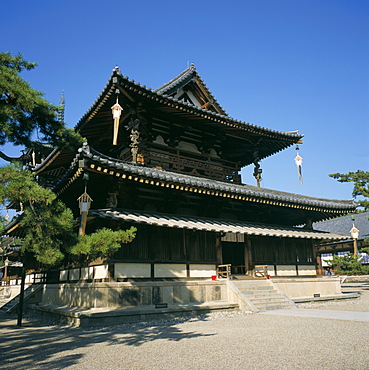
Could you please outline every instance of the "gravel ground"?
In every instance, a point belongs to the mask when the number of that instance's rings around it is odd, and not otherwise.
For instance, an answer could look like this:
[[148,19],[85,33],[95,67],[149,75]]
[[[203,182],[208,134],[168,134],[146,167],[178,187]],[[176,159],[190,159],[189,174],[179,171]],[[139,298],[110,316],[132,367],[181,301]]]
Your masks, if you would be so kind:
[[[145,323],[122,325],[104,328],[91,328],[87,329],[62,327],[27,316],[21,329],[15,326],[15,317],[0,315],[0,368],[7,369],[155,369],[256,369],[265,368],[269,370],[276,369],[369,369],[368,322],[360,322],[303,317],[279,316],[223,312],[183,319],[184,318]],[[360,291],[362,295],[360,299],[332,302],[302,304],[303,308],[369,312],[369,283],[363,284],[345,284],[344,291]]]

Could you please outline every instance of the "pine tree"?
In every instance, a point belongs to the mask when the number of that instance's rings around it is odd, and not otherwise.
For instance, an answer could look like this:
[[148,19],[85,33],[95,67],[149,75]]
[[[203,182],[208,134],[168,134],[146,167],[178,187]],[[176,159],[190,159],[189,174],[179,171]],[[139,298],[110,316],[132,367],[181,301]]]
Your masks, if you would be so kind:
[[[57,114],[58,112],[58,107],[48,102],[43,96],[42,92],[32,89],[29,83],[19,75],[24,70],[29,71],[35,68],[37,64],[26,61],[21,54],[13,56],[9,53],[3,53],[0,53],[0,145],[10,143],[16,146],[24,146],[28,148],[33,148],[39,142],[46,142],[54,146],[77,145],[83,141],[79,134],[70,129],[66,129],[64,121],[58,120]],[[14,160],[0,150],[0,157],[8,161]]]
[[367,199],[361,199],[357,201],[357,204],[365,210],[369,210],[369,171],[358,170],[355,172],[348,172],[347,174],[343,174],[339,173],[331,174],[329,176],[336,179],[340,182],[353,182],[354,186],[352,194],[354,198],[363,197]]
[[62,260],[69,247],[77,242],[77,236],[73,230],[74,220],[72,213],[63,203],[57,200],[55,194],[50,190],[42,187],[36,183],[31,172],[21,168],[19,165],[12,164],[0,168],[0,204],[6,204],[12,208],[16,209],[22,213],[18,226],[24,230],[25,236],[22,245],[22,249],[31,252],[39,262],[48,265],[52,265]]

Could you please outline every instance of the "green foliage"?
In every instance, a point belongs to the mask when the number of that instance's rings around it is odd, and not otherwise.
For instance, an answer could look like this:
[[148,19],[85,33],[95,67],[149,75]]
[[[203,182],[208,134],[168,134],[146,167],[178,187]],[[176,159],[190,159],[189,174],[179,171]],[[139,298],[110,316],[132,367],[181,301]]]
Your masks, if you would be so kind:
[[121,230],[115,231],[104,228],[89,235],[78,237],[73,229],[74,221],[72,212],[61,201],[57,200],[55,195],[51,190],[43,188],[35,182],[31,173],[14,164],[0,168],[0,203],[9,202],[13,207],[24,211],[19,226],[25,230],[25,236],[23,242],[22,249],[33,253],[38,261],[46,265],[53,265],[63,260],[66,253],[78,256],[84,256],[86,261],[108,256],[118,250],[122,244],[132,241],[135,236],[136,229],[132,227],[125,231]]
[[71,247],[69,251],[72,255],[81,255],[85,256],[85,261],[90,261],[100,257],[106,257],[117,251],[123,244],[131,242],[134,239],[137,229],[133,227],[129,228],[131,229],[125,230],[112,231],[111,229],[105,228],[100,229],[93,233],[88,235],[80,236],[78,243]]
[[369,266],[362,265],[361,259],[351,253],[343,256],[333,255],[333,260],[326,260],[328,266],[333,267],[339,268],[339,270],[336,270],[336,273],[351,275],[364,275],[369,273]]
[[63,147],[65,149],[70,150],[81,146],[81,145],[88,140],[84,138],[78,133],[73,129],[66,129],[63,133],[62,137],[60,139],[59,145]]
[[20,222],[20,226],[26,230],[26,235],[23,241],[23,249],[33,253],[38,261],[47,265],[54,265],[63,259],[65,254],[71,246],[77,242],[77,236],[73,230],[74,220],[71,210],[65,206],[60,200],[54,200],[52,203],[48,204],[38,202],[34,204],[33,208],[26,209],[23,217]]
[[37,260],[42,263],[51,265],[56,263],[64,257],[64,252],[70,244],[77,241],[72,229],[74,221],[72,213],[63,203],[57,200],[55,195],[51,190],[43,188],[35,182],[32,174],[27,170],[25,170],[14,164],[11,164],[0,168],[0,203],[8,202],[15,208],[24,211],[20,223],[20,227],[24,228],[26,234],[23,243],[23,249],[34,253]]
[[337,274],[348,275],[369,275],[369,266],[367,265],[363,265],[360,269],[348,270],[335,270],[336,275]]
[[6,222],[5,217],[4,218],[1,214],[0,217],[0,235],[2,235]]
[[55,194],[48,189],[43,188],[36,183],[32,174],[30,171],[22,169],[19,165],[13,164],[8,165],[0,168],[0,204],[8,203],[13,204],[13,208],[17,208],[23,210],[24,205],[28,205],[32,208],[34,203],[37,202],[46,204],[50,204],[55,198]]
[[21,53],[14,57],[9,53],[0,53],[0,146],[9,142],[15,145],[24,145],[31,148],[32,140],[32,136],[35,132],[42,137],[39,139],[54,143],[59,141],[65,129],[64,123],[57,120],[57,115],[58,107],[51,104],[44,98],[42,92],[32,89],[29,83],[18,74],[24,70],[31,70],[36,67],[36,63],[31,63],[23,59]]
[[354,188],[352,194],[354,198],[361,197],[368,198],[366,199],[357,201],[357,204],[365,210],[369,210],[369,195],[369,172],[360,170],[355,171],[357,172],[349,172],[346,174],[337,173],[328,175],[340,182],[354,182]]

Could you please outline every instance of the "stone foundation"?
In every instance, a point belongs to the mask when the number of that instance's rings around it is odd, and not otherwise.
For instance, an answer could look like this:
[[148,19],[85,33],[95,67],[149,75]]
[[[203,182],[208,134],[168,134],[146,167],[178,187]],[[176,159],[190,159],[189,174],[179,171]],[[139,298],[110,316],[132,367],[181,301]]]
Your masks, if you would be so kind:
[[77,283],[49,284],[45,285],[43,291],[42,304],[50,304],[64,306],[71,306],[83,308],[118,307],[141,306],[154,305],[158,303],[178,304],[193,303],[201,303],[211,301],[228,301],[228,293],[225,281],[198,281],[194,282],[188,281],[182,281],[176,282],[170,281],[166,282],[161,281],[159,282],[137,282],[133,283],[129,282],[103,283]]
[[325,297],[338,295],[342,295],[341,285],[340,283],[340,279],[337,275],[337,277],[317,278],[305,278],[297,279],[289,278],[283,279],[273,278],[272,280],[275,285],[286,295],[291,299],[299,298],[316,297]]

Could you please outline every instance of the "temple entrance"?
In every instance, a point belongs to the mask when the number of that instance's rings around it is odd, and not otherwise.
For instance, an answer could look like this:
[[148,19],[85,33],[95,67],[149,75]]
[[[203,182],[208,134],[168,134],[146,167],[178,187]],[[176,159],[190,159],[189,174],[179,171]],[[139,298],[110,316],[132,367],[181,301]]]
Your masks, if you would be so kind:
[[223,264],[231,264],[231,271],[232,275],[239,275],[237,274],[246,275],[245,262],[245,247],[243,242],[226,242],[222,241],[222,252]]

